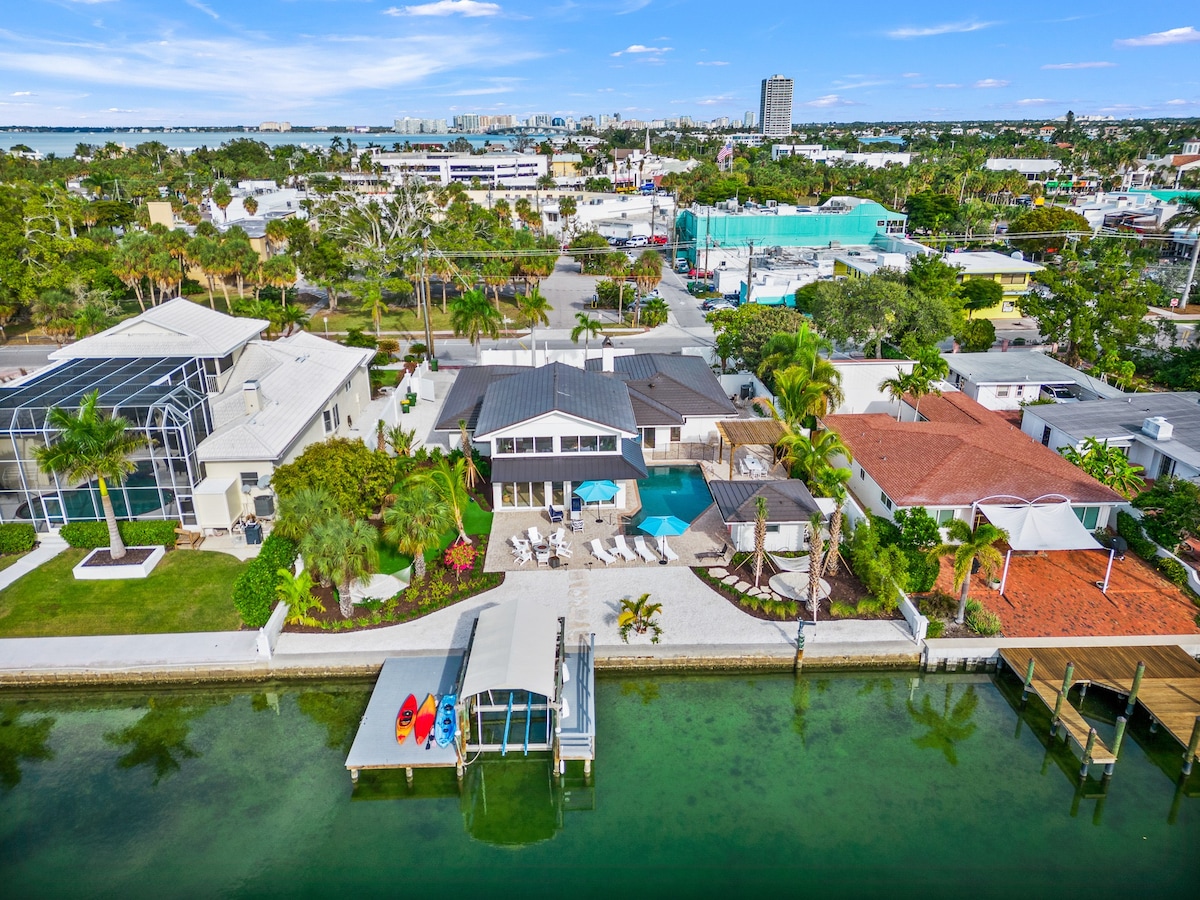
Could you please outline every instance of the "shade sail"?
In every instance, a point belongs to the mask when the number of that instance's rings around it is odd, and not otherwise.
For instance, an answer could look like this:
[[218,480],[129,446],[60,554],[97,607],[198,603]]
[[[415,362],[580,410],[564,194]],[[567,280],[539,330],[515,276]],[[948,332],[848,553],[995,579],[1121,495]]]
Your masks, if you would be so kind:
[[460,695],[465,698],[489,691],[522,690],[555,700],[557,650],[560,627],[554,611],[532,600],[521,598],[480,612]]
[[1068,502],[1042,505],[1023,505],[981,504],[977,507],[992,524],[1008,532],[1011,549],[1019,551],[1039,551],[1104,549],[1077,517]]

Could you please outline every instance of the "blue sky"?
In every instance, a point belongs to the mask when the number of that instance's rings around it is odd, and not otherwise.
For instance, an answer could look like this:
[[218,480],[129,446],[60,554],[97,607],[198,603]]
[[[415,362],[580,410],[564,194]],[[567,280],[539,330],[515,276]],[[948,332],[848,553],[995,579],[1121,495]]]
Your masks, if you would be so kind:
[[620,112],[626,119],[690,115],[701,120],[758,109],[759,81],[776,72],[796,79],[794,121],[1054,117],[1067,111],[1118,116],[1200,116],[1200,13],[1183,3],[1143,8],[1099,0],[1074,13],[1046,3],[1021,2],[973,7],[960,2],[817,4],[772,0],[745,7],[731,0],[551,0],[440,0],[405,6],[390,0],[6,0],[0,23],[0,125],[257,124],[260,120],[285,119],[297,124],[384,124],[399,116],[449,117],[458,112],[578,115]]

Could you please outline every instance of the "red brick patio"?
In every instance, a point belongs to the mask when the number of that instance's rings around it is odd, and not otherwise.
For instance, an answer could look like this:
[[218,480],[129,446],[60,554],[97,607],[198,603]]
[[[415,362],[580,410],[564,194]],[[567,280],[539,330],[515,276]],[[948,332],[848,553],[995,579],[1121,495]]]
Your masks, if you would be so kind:
[[[1194,618],[1200,611],[1181,590],[1132,553],[1114,562],[1107,596],[1095,584],[1103,580],[1108,560],[1107,552],[1095,551],[1058,551],[1032,556],[1013,554],[1003,598],[977,575],[972,578],[971,595],[1001,617],[1004,637],[1157,635],[1200,633]],[[943,559],[937,588],[954,594],[949,560]]]

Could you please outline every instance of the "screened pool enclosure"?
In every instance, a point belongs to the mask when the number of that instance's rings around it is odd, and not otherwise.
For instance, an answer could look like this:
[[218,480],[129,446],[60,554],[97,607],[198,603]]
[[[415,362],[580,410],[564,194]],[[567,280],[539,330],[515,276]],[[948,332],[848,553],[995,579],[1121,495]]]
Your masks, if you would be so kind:
[[57,406],[76,411],[83,395],[98,389],[103,412],[124,416],[147,441],[131,458],[137,469],[120,485],[109,485],[117,518],[182,519],[185,524],[194,524],[193,489],[202,477],[195,448],[212,430],[211,414],[205,399],[204,361],[184,358],[145,358],[141,359],[75,359],[53,367],[15,386],[0,389],[0,522],[32,521],[41,529],[74,521],[104,518],[96,483],[69,483],[58,476],[40,471],[34,451],[54,441],[57,433],[45,423],[50,409]]

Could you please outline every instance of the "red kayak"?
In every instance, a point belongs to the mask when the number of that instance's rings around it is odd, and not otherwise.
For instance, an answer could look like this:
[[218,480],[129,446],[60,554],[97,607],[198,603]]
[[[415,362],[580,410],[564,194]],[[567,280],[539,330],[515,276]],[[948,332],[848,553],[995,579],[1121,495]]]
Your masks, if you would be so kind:
[[423,744],[428,740],[436,719],[437,709],[437,700],[433,694],[428,694],[416,714],[414,732],[414,737],[418,744]]
[[396,739],[398,744],[402,744],[407,736],[412,732],[417,714],[417,702],[414,694],[409,694],[399,710],[396,721]]

